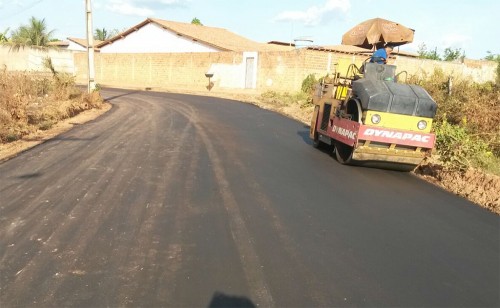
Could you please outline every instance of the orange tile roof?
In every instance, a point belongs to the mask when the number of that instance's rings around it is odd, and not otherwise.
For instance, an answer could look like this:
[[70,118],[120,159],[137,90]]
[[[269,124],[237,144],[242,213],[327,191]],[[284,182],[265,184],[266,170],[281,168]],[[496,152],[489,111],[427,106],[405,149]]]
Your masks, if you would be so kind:
[[60,41],[54,41],[50,42],[47,44],[48,46],[63,47],[67,47],[69,44],[70,43],[66,41],[62,41],[58,40]]
[[222,51],[272,51],[287,50],[286,47],[266,44],[253,41],[241,36],[222,28],[204,26],[188,23],[177,22],[164,20],[153,18],[149,18],[137,25],[100,44],[98,47],[101,48],[104,46],[124,37],[150,23],[156,24],[165,29],[173,32],[180,36],[205,44]]

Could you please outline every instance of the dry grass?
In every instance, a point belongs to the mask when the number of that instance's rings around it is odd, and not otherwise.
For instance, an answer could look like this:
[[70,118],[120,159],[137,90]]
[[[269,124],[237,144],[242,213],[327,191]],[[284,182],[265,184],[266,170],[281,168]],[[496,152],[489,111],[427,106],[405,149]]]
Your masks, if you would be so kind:
[[69,75],[59,74],[50,75],[42,74],[14,73],[3,71],[0,75],[0,142],[5,143],[21,139],[25,136],[38,130],[46,130],[50,128],[56,123],[64,119],[74,116],[83,111],[94,108],[99,108],[102,104],[102,100],[98,92],[87,94],[76,88],[73,78]]

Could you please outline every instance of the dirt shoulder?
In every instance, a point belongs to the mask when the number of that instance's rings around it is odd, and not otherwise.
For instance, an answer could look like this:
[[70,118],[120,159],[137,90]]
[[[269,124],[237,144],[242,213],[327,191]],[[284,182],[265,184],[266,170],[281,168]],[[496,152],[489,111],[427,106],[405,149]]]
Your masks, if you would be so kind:
[[71,118],[68,118],[54,125],[51,129],[45,130],[39,130],[34,133],[23,137],[23,139],[13,142],[4,144],[0,144],[0,162],[7,160],[23,152],[60,134],[69,130],[77,125],[83,124],[94,119],[95,119],[112,108],[110,103],[104,103],[100,109],[92,109],[84,111]]
[[[461,196],[490,211],[500,215],[500,177],[495,175],[486,174],[480,170],[474,169],[470,169],[464,172],[446,170],[436,159],[427,160],[412,173],[423,179],[457,195]],[[20,140],[15,142],[0,145],[0,161],[4,161],[30,148],[70,129],[76,125],[82,124],[98,117],[109,110],[112,104],[105,103],[101,109],[94,109],[83,112],[72,118],[67,119],[59,123],[49,130],[45,131],[39,131]],[[275,106],[262,103],[259,99],[260,95],[256,93],[248,94],[236,91],[232,92],[199,92],[183,91],[182,93],[199,95],[212,96],[241,101],[253,104],[262,108],[275,111],[309,125],[310,121],[311,111],[296,105],[284,106]]]
[[470,168],[464,172],[445,170],[439,162],[425,161],[413,172],[418,176],[442,188],[465,198],[499,215],[500,215],[500,177],[495,175],[485,173],[478,169]]

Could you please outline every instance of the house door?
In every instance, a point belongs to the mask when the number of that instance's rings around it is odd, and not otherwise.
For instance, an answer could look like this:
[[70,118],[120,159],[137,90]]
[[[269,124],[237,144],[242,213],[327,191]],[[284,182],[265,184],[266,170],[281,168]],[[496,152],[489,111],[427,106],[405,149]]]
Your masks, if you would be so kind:
[[253,88],[254,82],[254,66],[255,58],[253,57],[247,57],[246,60],[246,67],[245,84],[245,88]]

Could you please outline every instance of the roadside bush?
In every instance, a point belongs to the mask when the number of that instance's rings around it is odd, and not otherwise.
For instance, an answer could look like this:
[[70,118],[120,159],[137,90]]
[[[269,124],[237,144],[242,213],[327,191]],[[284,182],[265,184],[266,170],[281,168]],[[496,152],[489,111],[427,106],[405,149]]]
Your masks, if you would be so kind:
[[500,90],[496,85],[491,82],[480,84],[475,83],[469,80],[454,78],[452,83],[451,94],[449,94],[448,83],[448,77],[440,70],[435,70],[434,74],[425,79],[416,81],[424,87],[438,104],[438,111],[434,125],[438,126],[442,122],[446,121],[444,128],[448,124],[463,128],[465,134],[470,135],[473,139],[486,144],[494,157],[500,157]]
[[489,144],[477,136],[470,134],[463,126],[451,124],[444,119],[435,125],[436,138],[436,148],[440,157],[440,160],[444,163],[445,167],[455,170],[465,170],[470,167],[474,167],[483,169],[495,174],[500,174],[500,159],[494,155]]
[[98,108],[102,105],[102,100],[98,92],[87,94],[76,88],[73,76],[65,74],[58,74],[53,72],[52,76],[44,74],[12,73],[1,71],[0,76],[0,143],[10,142],[20,139],[24,136],[39,129],[44,130],[51,128],[57,122],[75,115],[87,109]]
[[98,92],[102,90],[102,86],[98,83],[96,83],[95,86],[94,91],[97,91]]
[[315,76],[314,74],[310,74],[302,81],[301,91],[307,94],[312,94],[314,90],[315,84],[319,82],[318,81]]

